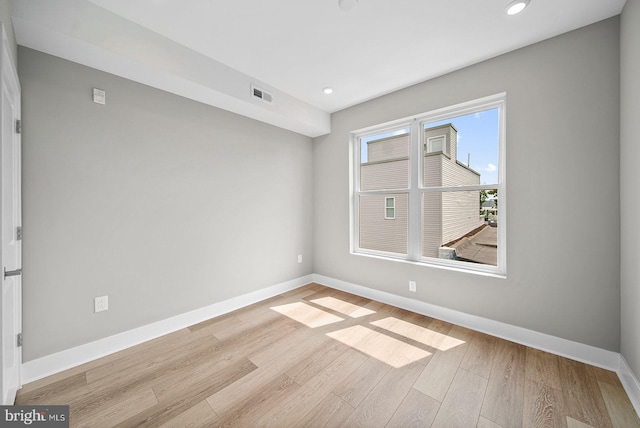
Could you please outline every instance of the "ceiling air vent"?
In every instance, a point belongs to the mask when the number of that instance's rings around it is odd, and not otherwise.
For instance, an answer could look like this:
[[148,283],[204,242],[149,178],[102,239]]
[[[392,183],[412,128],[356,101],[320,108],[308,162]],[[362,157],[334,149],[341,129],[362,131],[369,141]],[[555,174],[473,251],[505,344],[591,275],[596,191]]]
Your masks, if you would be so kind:
[[251,88],[252,96],[260,99],[266,102],[271,103],[273,102],[273,98],[271,94],[257,87],[252,85]]

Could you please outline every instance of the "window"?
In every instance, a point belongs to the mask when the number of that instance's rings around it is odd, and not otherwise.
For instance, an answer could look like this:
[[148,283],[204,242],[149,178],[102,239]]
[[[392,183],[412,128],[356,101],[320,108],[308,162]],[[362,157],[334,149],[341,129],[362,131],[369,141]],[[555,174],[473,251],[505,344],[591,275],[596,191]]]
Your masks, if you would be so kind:
[[351,218],[352,226],[352,252],[426,264],[500,275],[506,274],[506,226],[504,137],[505,93],[489,97],[356,132],[352,134],[352,147],[354,156]]
[[444,153],[445,141],[445,136],[439,136],[433,137],[427,139],[426,149],[426,153],[437,153],[441,152]]
[[385,219],[395,219],[395,197],[386,197],[385,200]]

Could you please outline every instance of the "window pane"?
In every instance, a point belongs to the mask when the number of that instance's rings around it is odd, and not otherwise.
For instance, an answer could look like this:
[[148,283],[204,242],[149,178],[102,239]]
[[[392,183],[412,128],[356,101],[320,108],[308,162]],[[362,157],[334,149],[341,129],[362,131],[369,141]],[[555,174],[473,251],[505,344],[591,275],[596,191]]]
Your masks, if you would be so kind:
[[441,136],[437,137],[427,138],[427,153],[439,152],[443,152],[446,151],[444,147],[445,147],[445,136]]
[[423,193],[423,228],[422,253],[423,257],[429,257],[458,260],[496,266],[498,243],[497,239],[498,221],[498,192],[495,190],[479,191],[427,192]]
[[[385,200],[389,195],[359,195],[359,248],[403,254],[407,255],[408,239],[408,195],[405,193],[395,194],[395,208],[387,208]],[[385,219],[391,210],[393,219]]]
[[387,132],[360,139],[361,158],[360,175],[360,190],[404,189],[408,188],[409,178],[409,129],[402,129],[391,132]]
[[[423,173],[423,187],[458,186],[498,183],[499,147],[499,110],[496,108],[462,116],[455,117],[442,121],[423,124],[423,133],[422,138],[424,150]],[[436,150],[437,140],[441,141],[442,147],[440,151]]]

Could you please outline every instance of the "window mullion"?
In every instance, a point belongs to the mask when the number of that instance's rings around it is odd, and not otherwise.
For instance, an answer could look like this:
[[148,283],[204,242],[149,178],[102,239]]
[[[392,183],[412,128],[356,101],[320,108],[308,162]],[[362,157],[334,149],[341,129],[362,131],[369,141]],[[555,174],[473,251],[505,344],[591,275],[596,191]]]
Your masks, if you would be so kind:
[[359,202],[360,192],[360,163],[359,159],[361,158],[360,137],[351,136],[350,152],[351,158],[350,160],[354,166],[353,173],[350,179],[352,180],[351,186],[352,192],[351,196],[350,209],[352,217],[350,235],[350,245],[352,253],[360,248],[359,242],[360,232],[360,206]]
[[421,149],[420,126],[419,121],[414,119],[412,124],[410,138],[410,175],[409,198],[408,255],[410,260],[419,260],[421,253],[421,236],[422,226],[420,180],[422,163],[421,160]]

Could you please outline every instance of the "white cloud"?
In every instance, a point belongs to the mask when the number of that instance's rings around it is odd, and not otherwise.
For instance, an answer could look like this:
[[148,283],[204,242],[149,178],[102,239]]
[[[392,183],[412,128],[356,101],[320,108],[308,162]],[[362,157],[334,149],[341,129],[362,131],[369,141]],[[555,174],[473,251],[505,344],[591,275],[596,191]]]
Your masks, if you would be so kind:
[[490,172],[494,172],[498,169],[497,168],[494,164],[489,163],[486,168],[482,168],[483,171]]
[[475,118],[478,119],[481,117],[481,112],[476,112],[474,115]]

